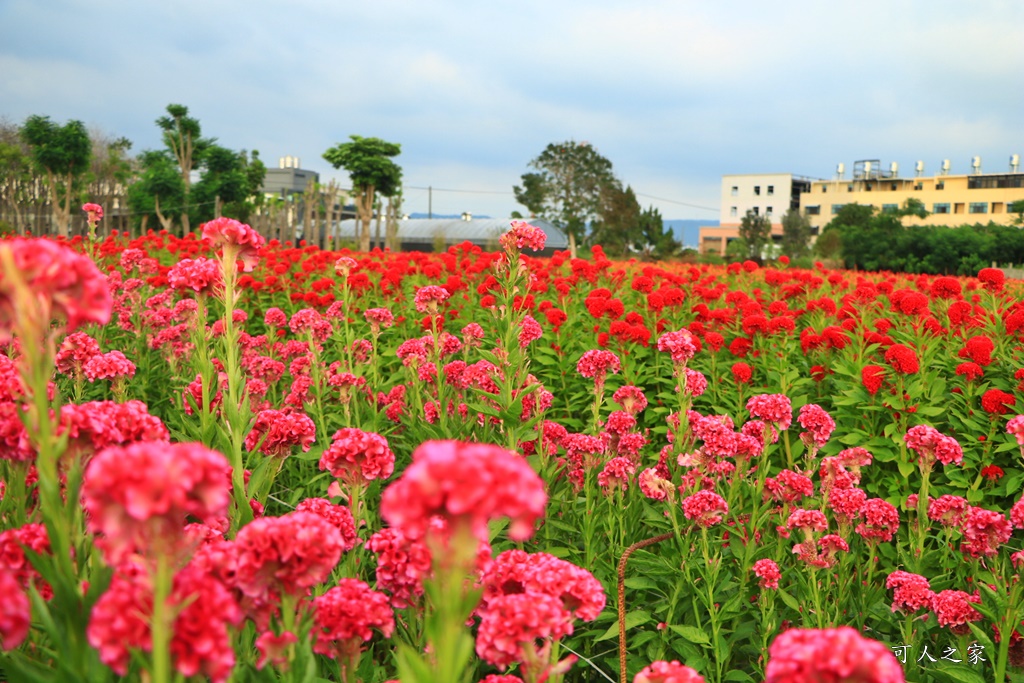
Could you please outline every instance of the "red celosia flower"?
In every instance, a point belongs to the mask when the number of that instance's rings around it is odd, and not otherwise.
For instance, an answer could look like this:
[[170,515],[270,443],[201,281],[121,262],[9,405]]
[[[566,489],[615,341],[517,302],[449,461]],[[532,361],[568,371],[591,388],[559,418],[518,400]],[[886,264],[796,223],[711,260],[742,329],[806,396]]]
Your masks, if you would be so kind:
[[711,491],[702,490],[684,499],[682,505],[685,517],[694,522],[699,526],[707,528],[720,523],[729,510],[729,506],[721,496]]
[[750,382],[752,378],[752,369],[746,362],[737,362],[732,365],[731,370],[734,381],[737,384],[746,384]]
[[895,571],[888,576],[886,582],[886,589],[896,588],[891,608],[893,612],[904,610],[908,612],[915,612],[920,609],[930,608],[935,594],[931,591],[929,582],[925,577],[903,571]]
[[246,596],[261,598],[280,592],[301,596],[307,589],[324,581],[337,564],[344,546],[342,535],[330,522],[316,514],[296,511],[277,518],[265,517],[254,520],[239,531],[236,538],[237,562],[236,585]]
[[19,647],[28,634],[31,622],[30,602],[27,594],[11,571],[0,566],[0,650],[9,651]]
[[331,475],[352,484],[387,478],[391,476],[394,470],[395,454],[390,450],[387,438],[372,432],[367,432],[354,428],[343,428],[334,434],[331,445],[322,455],[319,464],[320,469],[330,471]]
[[906,683],[902,667],[888,646],[864,637],[853,628],[840,627],[833,629],[791,629],[780,634],[771,645],[765,673],[765,683],[813,683],[851,681],[866,683]]
[[632,683],[705,683],[705,679],[695,670],[676,661],[668,661],[658,660],[641,670],[635,677]]
[[541,229],[520,220],[515,220],[510,223],[510,230],[502,235],[499,239],[499,243],[505,251],[527,248],[533,251],[539,251],[543,250],[547,234]]
[[536,647],[537,641],[555,641],[573,633],[572,615],[565,610],[559,600],[546,594],[528,594],[524,593],[499,596],[490,601],[482,613],[476,639],[476,653],[483,660],[495,666],[505,667],[513,663],[525,661],[524,646]]
[[958,590],[943,590],[933,596],[931,607],[937,618],[938,624],[943,627],[948,626],[952,632],[959,635],[969,633],[968,623],[980,620],[983,616],[970,603],[980,604],[980,597]]
[[299,502],[294,509],[298,512],[308,512],[318,515],[327,521],[338,530],[342,538],[342,549],[347,552],[353,548],[359,541],[352,514],[348,507],[333,504],[325,498],[308,498]]
[[362,643],[370,639],[374,629],[389,638],[394,628],[394,614],[385,595],[371,589],[364,582],[349,578],[341,578],[337,585],[312,601],[314,626],[313,631],[314,638],[313,651],[334,658],[350,658],[361,650]]
[[958,356],[962,358],[968,358],[973,361],[982,366],[989,366],[992,362],[992,353],[995,348],[994,342],[987,336],[983,335],[977,335],[969,338],[962,349],[958,352]]
[[201,521],[217,519],[226,513],[229,499],[229,464],[224,456],[199,444],[144,442],[122,447],[107,448],[93,457],[85,472],[82,488],[82,503],[87,515],[87,524],[90,531],[101,535],[97,542],[109,564],[117,565],[131,553],[177,552],[184,539],[183,528],[186,517],[190,516]]
[[257,670],[262,670],[268,663],[276,667],[287,668],[288,660],[288,648],[298,642],[297,636],[293,633],[286,631],[279,636],[270,631],[262,633],[256,640],[255,645],[260,654],[256,664]]
[[315,425],[311,418],[300,412],[289,410],[281,411],[269,409],[261,411],[257,414],[252,428],[245,440],[245,446],[250,452],[259,449],[265,456],[282,458],[289,456],[295,446],[300,446],[304,452],[308,452],[315,441]]
[[208,222],[201,226],[203,238],[209,240],[215,249],[223,247],[223,252],[231,267],[235,266],[234,259],[239,259],[242,263],[244,272],[251,272],[256,264],[258,251],[265,243],[265,239],[250,226],[226,217],[221,217]]
[[918,372],[920,368],[918,358],[914,350],[902,344],[894,344],[889,347],[885,353],[885,360],[893,369],[902,374],[914,374]]
[[983,467],[980,472],[981,476],[991,481],[997,481],[1003,477],[1005,473],[1002,468],[996,465],[988,465]]
[[[10,339],[10,333],[16,326],[24,333],[30,329],[40,336],[49,329],[51,320],[57,319],[65,332],[73,332],[81,326],[93,323],[104,325],[110,320],[113,303],[107,280],[90,258],[47,239],[32,239],[14,238],[0,243],[0,341]],[[5,272],[12,266],[16,273]]]
[[952,299],[960,297],[962,290],[962,286],[957,278],[948,276],[942,276],[935,279],[932,284],[931,289],[931,294],[933,298]]
[[967,500],[962,497],[947,494],[929,501],[927,513],[929,519],[939,522],[943,526],[953,528],[960,528],[966,519],[970,506]]
[[877,540],[884,542],[890,541],[898,529],[899,525],[899,517],[897,509],[882,498],[868,499],[862,509],[863,520],[856,528],[856,532],[868,541]]
[[963,545],[962,551],[974,558],[985,556],[990,557],[998,554],[1000,546],[1008,540],[1012,532],[1011,522],[1002,514],[995,511],[971,506],[962,527],[966,541]]
[[955,370],[955,374],[964,377],[967,382],[975,381],[984,377],[984,371],[982,367],[976,363],[972,362],[965,362],[957,365]]
[[882,367],[874,365],[867,365],[862,370],[862,383],[866,390],[873,396],[877,394],[881,387],[884,379],[885,371]]
[[789,398],[783,394],[762,394],[751,397],[746,404],[747,409],[753,417],[771,424],[780,431],[788,429],[792,421],[792,406]]
[[978,273],[977,278],[983,285],[986,290],[997,293],[1002,291],[1006,279],[1005,274],[1001,269],[995,268],[982,268]]
[[400,479],[386,489],[381,500],[381,515],[391,526],[396,527],[406,536],[419,539],[425,533],[431,516],[440,515],[455,529],[466,523],[479,540],[487,540],[489,535],[487,525],[492,518],[509,517],[512,521],[508,535],[514,540],[524,540],[532,536],[534,522],[543,515],[547,500],[543,482],[524,459],[517,454],[493,445],[461,443],[454,441],[429,441],[414,450],[411,463]]
[[981,401],[981,405],[984,411],[991,415],[1003,415],[1009,412],[1011,408],[1015,405],[1015,397],[1011,394],[998,389],[993,388],[986,391],[982,396]]
[[780,570],[776,562],[770,559],[761,559],[754,563],[752,568],[755,574],[760,580],[759,584],[761,588],[774,589],[778,589],[781,576]]

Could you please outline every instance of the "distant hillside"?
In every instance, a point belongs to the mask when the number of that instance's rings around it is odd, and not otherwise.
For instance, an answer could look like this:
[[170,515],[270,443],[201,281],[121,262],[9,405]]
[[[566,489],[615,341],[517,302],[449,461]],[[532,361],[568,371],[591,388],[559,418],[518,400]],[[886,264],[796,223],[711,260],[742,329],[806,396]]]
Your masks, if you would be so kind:
[[718,226],[720,222],[716,219],[712,220],[698,219],[665,219],[664,225],[672,229],[677,240],[681,242],[684,247],[690,247],[696,249],[699,244],[699,228],[703,226]]

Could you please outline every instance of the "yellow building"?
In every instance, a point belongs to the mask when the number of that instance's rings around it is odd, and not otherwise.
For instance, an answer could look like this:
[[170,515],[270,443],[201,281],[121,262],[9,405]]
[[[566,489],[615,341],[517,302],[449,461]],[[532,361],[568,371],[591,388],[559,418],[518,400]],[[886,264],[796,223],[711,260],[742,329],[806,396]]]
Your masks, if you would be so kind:
[[994,222],[1000,224],[1010,224],[1017,215],[1008,211],[1010,204],[1024,199],[1024,175],[1016,167],[1014,155],[1009,173],[980,173],[980,159],[975,158],[973,166],[977,172],[970,174],[948,174],[949,161],[942,162],[944,173],[936,176],[923,176],[923,164],[918,162],[916,177],[900,177],[895,162],[885,171],[876,159],[855,162],[851,179],[842,178],[842,165],[836,179],[812,181],[809,191],[800,194],[800,208],[817,232],[832,220],[841,207],[847,204],[872,205],[881,211],[900,209],[909,198],[919,200],[930,215],[925,218],[908,217],[903,220],[905,225],[936,225],[957,226],[965,224]]

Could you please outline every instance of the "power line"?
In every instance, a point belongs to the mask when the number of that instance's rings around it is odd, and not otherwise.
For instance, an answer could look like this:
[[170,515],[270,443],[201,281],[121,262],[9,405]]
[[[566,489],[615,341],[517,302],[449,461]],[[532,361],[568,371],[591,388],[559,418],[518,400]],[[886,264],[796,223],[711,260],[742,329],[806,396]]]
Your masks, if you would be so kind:
[[690,203],[657,197],[640,193],[634,193],[639,197],[643,197],[656,200],[704,210],[716,212],[719,212],[719,208],[707,207]]
[[[515,194],[505,191],[478,190],[464,189],[454,189],[405,185],[404,187],[408,189],[442,192],[478,194],[511,195]],[[669,199],[654,196],[635,192],[636,196],[698,209],[719,213],[719,208],[711,207]]]
[[438,192],[466,193],[479,194],[489,194],[510,195],[514,195],[514,193],[506,191],[475,190],[449,189],[434,187],[425,187],[405,185],[403,188],[419,190],[428,190]]

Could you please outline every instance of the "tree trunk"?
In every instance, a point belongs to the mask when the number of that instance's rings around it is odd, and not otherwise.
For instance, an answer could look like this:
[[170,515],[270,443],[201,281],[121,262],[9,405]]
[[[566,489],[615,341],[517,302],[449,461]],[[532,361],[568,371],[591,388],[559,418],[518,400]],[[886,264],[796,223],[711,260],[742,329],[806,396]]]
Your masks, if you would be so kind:
[[155,206],[155,213],[163,229],[170,232],[173,225],[171,216],[166,217],[160,212],[159,198],[155,196],[154,198]]
[[360,200],[357,205],[360,216],[360,235],[359,248],[361,252],[369,252],[370,248],[370,223],[372,219],[373,209],[373,205],[375,190],[374,186],[368,186],[362,189]]
[[568,238],[570,254],[570,258],[575,259],[577,256],[577,249],[575,235],[570,230],[568,233]]
[[335,210],[340,188],[335,180],[331,180],[328,185],[326,201],[327,213],[325,248],[333,251],[337,248],[338,236],[337,231],[334,225]]

